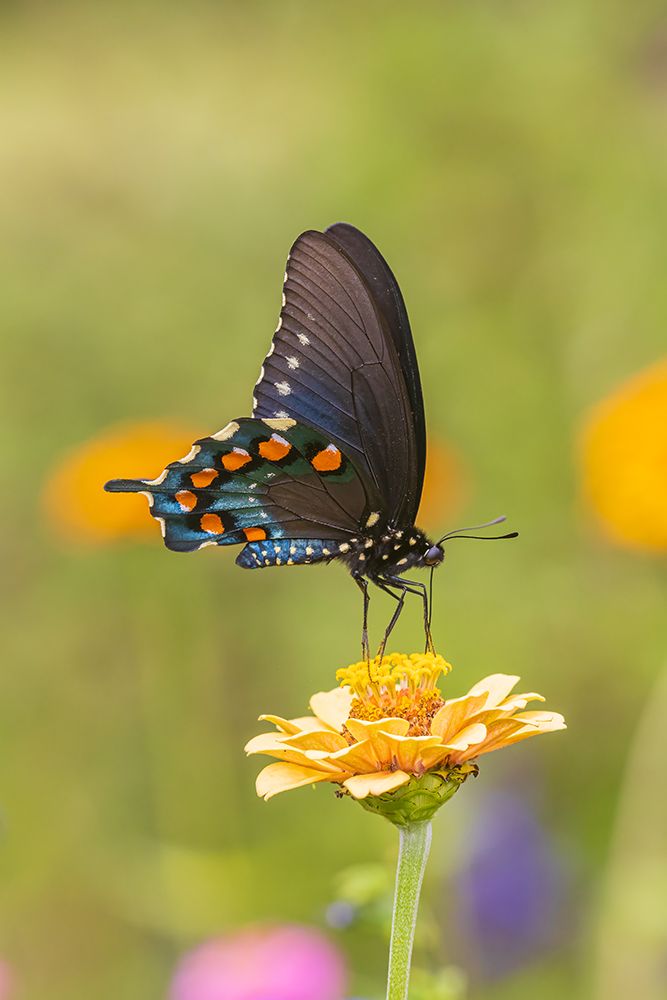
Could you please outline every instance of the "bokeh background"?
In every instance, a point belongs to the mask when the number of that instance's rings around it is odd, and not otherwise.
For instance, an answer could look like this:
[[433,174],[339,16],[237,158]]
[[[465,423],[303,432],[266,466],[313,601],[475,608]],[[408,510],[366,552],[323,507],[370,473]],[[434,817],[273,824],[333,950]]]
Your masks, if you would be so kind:
[[[167,997],[176,966],[195,946],[255,925],[297,923],[320,929],[349,966],[347,997],[382,996],[395,831],[324,787],[258,802],[252,785],[260,763],[241,753],[261,711],[301,715],[311,691],[332,686],[334,669],[358,657],[360,596],[339,567],[242,574],[229,552],[208,549],[189,558],[166,552],[140,498],[104,496],[100,484],[114,475],[155,475],[196,438],[249,411],[251,391],[278,315],[284,258],[297,233],[345,218],[370,233],[395,269],[408,303],[421,366],[432,451],[423,525],[435,532],[506,513],[521,540],[495,545],[453,543],[436,580],[435,641],[455,667],[446,692],[458,696],[486,672],[516,672],[568,718],[569,732],[493,757],[438,818],[416,953],[415,998],[656,998],[667,993],[665,583],[667,477],[665,339],[667,323],[667,18],[659,0],[378,3],[66,2],[57,4],[5,2],[0,9],[0,324],[2,331],[2,599],[0,942],[2,997],[57,1000]],[[396,635],[396,649],[420,648],[419,608],[409,609]],[[371,609],[376,637],[390,609],[378,596]]]

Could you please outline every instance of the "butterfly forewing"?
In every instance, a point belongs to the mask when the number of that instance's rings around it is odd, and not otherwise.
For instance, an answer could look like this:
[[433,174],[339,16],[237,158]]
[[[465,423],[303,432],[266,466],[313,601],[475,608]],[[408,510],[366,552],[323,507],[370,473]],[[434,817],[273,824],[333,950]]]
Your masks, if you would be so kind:
[[406,520],[414,521],[418,509],[424,473],[426,454],[426,432],[422,389],[415,348],[405,303],[399,286],[387,262],[374,244],[361,231],[346,223],[337,223],[327,229],[325,233],[343,248],[363,276],[377,306],[384,318],[400,360],[402,372],[410,399],[414,429],[416,474],[414,479],[419,488],[419,494],[411,498],[412,511],[406,511]]
[[[402,299],[376,299],[360,267],[364,262],[358,249],[359,267],[335,237],[313,231],[302,234],[293,246],[288,259],[279,324],[255,390],[254,416],[280,419],[289,416],[316,429],[336,444],[354,464],[363,483],[370,507],[388,524],[412,523],[418,505],[423,475],[423,446],[420,427],[423,422],[418,376],[410,375],[410,390],[404,369],[414,352],[406,313],[399,310]],[[382,266],[369,255],[365,265],[374,283]],[[402,354],[397,350],[396,339],[409,337],[409,345]],[[401,327],[392,333],[391,324]],[[392,312],[388,302],[397,303]]]

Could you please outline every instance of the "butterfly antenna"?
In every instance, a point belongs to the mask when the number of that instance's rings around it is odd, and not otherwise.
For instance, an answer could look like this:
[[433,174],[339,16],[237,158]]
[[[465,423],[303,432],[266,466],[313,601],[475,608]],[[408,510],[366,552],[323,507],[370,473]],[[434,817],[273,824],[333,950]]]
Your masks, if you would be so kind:
[[440,545],[445,541],[457,538],[468,538],[480,540],[493,540],[513,538],[518,537],[518,530],[501,535],[484,536],[482,535],[471,535],[467,532],[481,530],[506,521],[506,517],[502,515],[488,522],[482,524],[460,528],[447,533],[436,543]]

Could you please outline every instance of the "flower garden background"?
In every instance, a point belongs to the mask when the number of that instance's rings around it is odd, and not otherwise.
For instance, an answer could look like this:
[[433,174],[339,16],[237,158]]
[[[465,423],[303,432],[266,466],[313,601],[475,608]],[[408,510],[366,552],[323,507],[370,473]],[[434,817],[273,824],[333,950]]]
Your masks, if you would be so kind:
[[[113,1000],[126,996],[205,1000],[221,976],[229,992],[251,966],[282,970],[286,1000],[343,1000],[381,996],[391,902],[392,829],[324,786],[260,801],[253,789],[259,762],[242,754],[264,711],[303,717],[310,692],[332,688],[336,669],[359,658],[360,597],[339,566],[241,574],[230,552],[166,553],[141,497],[105,496],[101,483],[115,475],[153,475],[198,437],[249,411],[251,390],[278,316],[284,252],[300,230],[344,218],[364,228],[386,254],[406,295],[421,367],[431,448],[422,527],[436,532],[506,513],[522,537],[500,546],[452,544],[435,579],[434,639],[455,672],[443,683],[459,696],[485,675],[516,674],[567,717],[568,733],[483,758],[483,773],[437,817],[415,948],[414,1000],[664,997],[667,814],[664,799],[666,680],[667,419],[665,237],[667,230],[667,22],[658,2],[471,5],[232,4],[7,4],[0,12],[0,215],[3,444],[3,635],[7,652],[1,685],[0,999]],[[391,649],[420,648],[418,602],[401,619]],[[320,996],[300,997],[291,985],[317,967]],[[380,594],[371,604],[371,629],[379,636],[390,606]]]

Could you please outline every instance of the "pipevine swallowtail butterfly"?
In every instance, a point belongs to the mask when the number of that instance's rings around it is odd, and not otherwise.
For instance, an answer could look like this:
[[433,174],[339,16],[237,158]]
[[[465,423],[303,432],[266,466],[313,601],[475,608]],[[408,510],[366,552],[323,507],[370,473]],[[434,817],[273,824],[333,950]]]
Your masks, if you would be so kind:
[[381,644],[381,656],[408,593],[422,597],[427,650],[431,649],[429,593],[424,583],[404,577],[409,570],[440,565],[444,557],[443,541],[457,535],[453,531],[435,543],[414,525],[422,491],[426,452],[425,418],[418,365],[406,309],[397,281],[376,246],[354,226],[337,223],[324,232],[306,231],[297,238],[288,256],[279,322],[255,388],[252,416],[233,419],[221,431],[196,441],[188,455],[172,463],[154,480],[115,479],[106,484],[107,491],[144,493],[169,549],[184,552],[209,546],[244,545],[235,563],[247,569],[337,561],[345,563],[364,597],[362,654],[368,658],[368,582],[374,584],[398,602]]

